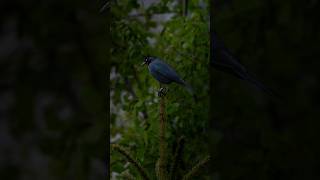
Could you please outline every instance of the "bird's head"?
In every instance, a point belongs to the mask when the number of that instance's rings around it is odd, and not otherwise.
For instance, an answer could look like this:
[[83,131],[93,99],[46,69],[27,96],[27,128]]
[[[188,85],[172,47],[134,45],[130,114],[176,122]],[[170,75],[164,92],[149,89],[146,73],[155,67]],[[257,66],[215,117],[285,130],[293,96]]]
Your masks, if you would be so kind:
[[146,65],[144,64],[149,65],[155,58],[150,56],[146,56],[144,59],[144,63],[143,61],[142,65]]

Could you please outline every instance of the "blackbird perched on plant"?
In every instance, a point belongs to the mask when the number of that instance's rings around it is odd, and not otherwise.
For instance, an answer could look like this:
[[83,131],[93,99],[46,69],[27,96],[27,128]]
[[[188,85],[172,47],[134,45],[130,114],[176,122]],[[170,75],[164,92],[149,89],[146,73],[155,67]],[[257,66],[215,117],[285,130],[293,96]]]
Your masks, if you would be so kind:
[[267,87],[257,80],[250,75],[246,68],[241,64],[240,63],[224,45],[222,41],[218,39],[215,33],[212,33],[212,39],[211,43],[213,43],[211,47],[211,52],[213,53],[213,57],[210,62],[211,66],[218,70],[232,74],[240,79],[247,81],[251,83],[256,87],[261,90],[273,96],[279,97],[274,91]]
[[[179,76],[173,68],[168,65],[168,64],[156,57],[148,56],[147,57],[146,56],[142,65],[148,65],[148,67],[149,71],[154,78],[161,84],[169,84],[173,82],[178,84],[181,85],[186,88],[189,93],[192,94],[192,95],[195,100],[197,99],[195,94],[191,86],[188,84],[181,78]],[[159,96],[164,95],[164,93],[165,89],[161,87],[158,94]]]

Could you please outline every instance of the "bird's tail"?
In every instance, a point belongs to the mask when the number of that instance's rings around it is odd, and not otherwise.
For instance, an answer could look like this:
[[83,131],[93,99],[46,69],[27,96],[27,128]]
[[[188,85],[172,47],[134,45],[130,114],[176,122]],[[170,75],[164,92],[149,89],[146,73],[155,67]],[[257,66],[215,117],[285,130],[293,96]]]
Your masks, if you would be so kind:
[[196,94],[193,89],[188,83],[184,82],[183,86],[184,84],[184,86],[187,90],[193,97],[193,98],[195,101],[196,102],[197,102],[197,98]]
[[266,86],[254,78],[250,76],[247,79],[248,81],[254,85],[255,85],[255,87],[268,94],[279,99],[283,99],[282,98],[280,95],[270,88]]

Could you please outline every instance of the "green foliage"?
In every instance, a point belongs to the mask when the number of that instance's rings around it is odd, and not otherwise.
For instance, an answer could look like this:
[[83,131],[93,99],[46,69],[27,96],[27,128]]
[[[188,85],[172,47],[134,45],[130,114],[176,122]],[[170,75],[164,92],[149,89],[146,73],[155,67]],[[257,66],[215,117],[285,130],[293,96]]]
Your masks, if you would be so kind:
[[[111,139],[121,134],[121,138],[111,142],[117,143],[129,148],[136,159],[146,168],[147,172],[154,172],[156,162],[159,157],[159,98],[157,94],[159,84],[149,73],[145,66],[140,66],[147,54],[159,57],[175,68],[182,78],[192,86],[200,99],[196,103],[185,89],[178,85],[172,84],[168,86],[169,91],[166,97],[166,115],[167,121],[165,138],[168,146],[169,160],[173,158],[174,150],[173,145],[182,134],[186,138],[183,160],[185,170],[190,169],[195,163],[208,154],[206,146],[206,130],[208,118],[208,111],[209,101],[208,97],[209,83],[208,63],[209,59],[209,15],[208,10],[200,6],[198,1],[191,1],[189,5],[189,15],[185,17],[179,14],[182,7],[178,5],[173,6],[171,1],[162,1],[147,8],[134,1],[128,1],[122,0],[112,5],[111,9],[113,20],[111,27],[113,49],[111,49],[112,56],[110,81],[111,85]],[[135,177],[139,177],[136,169],[132,165],[124,166],[126,161],[121,155],[112,153],[111,157],[112,161],[111,172],[120,174],[129,169],[131,174]],[[153,18],[157,16],[163,16],[168,12],[171,17],[168,21],[158,22]],[[150,173],[151,179],[156,179],[155,173]]]

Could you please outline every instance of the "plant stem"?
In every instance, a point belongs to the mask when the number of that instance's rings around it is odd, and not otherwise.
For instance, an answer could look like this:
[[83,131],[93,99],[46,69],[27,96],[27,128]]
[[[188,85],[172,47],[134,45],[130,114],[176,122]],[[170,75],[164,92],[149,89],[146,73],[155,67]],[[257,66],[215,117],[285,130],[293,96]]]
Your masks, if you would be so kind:
[[196,173],[198,173],[199,169],[207,163],[208,163],[209,159],[210,161],[210,156],[208,156],[205,158],[193,167],[183,178],[183,180],[187,180],[193,178],[191,177],[195,176]]
[[128,151],[125,150],[122,146],[114,144],[112,147],[113,149],[117,151],[128,159],[128,161],[134,165],[137,169],[140,174],[144,180],[149,180],[149,179],[146,172],[145,171],[142,167],[138,162],[138,161],[133,158]]
[[178,167],[181,160],[183,148],[184,146],[184,138],[183,136],[178,139],[177,144],[175,151],[174,158],[173,156],[173,161],[171,166],[170,175],[170,180],[174,180],[177,179],[178,173]]
[[166,124],[165,115],[165,97],[161,97],[160,102],[160,123],[159,146],[159,155],[160,153],[159,162],[159,180],[166,180],[167,171],[166,170],[166,150],[165,133],[165,122]]
[[182,2],[182,14],[183,16],[187,16],[188,14],[188,3],[189,5],[188,0],[182,0],[183,4]]

